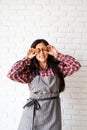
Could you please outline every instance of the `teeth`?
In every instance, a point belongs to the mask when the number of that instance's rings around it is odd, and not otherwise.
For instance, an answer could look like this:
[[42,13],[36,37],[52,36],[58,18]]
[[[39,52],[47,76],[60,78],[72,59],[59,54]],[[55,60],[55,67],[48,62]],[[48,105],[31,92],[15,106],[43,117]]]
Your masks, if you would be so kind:
[[45,56],[40,56],[40,58],[45,58]]

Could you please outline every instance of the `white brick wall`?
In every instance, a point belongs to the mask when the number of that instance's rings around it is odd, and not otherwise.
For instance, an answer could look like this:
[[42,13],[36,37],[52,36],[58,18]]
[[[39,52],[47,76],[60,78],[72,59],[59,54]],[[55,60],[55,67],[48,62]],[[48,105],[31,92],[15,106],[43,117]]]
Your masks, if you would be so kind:
[[23,85],[20,83],[16,83],[8,79],[6,75],[12,64],[26,55],[27,50],[30,46],[33,41],[38,38],[43,38],[47,40],[52,44],[56,46],[60,52],[71,55],[78,59],[82,66],[80,70],[76,73],[70,77],[66,77],[66,88],[65,92],[61,94],[61,101],[63,126],[63,130],[87,130],[87,1],[85,0],[0,0],[0,62],[0,118],[0,130],[16,130],[21,116],[22,111],[22,107],[28,97],[29,93],[27,85]]

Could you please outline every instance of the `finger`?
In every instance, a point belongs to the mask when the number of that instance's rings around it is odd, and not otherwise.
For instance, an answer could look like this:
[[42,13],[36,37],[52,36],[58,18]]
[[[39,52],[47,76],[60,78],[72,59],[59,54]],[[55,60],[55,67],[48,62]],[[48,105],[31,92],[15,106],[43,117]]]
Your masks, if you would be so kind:
[[55,46],[49,45],[46,46],[49,47],[53,47]]
[[51,46],[52,45],[47,45],[47,48],[50,48]]
[[29,51],[29,53],[34,54],[35,53],[35,49],[33,48],[32,47]]
[[48,51],[50,51],[51,47],[49,44],[47,47]]
[[47,47],[49,50],[55,48],[51,45],[48,45]]
[[47,51],[48,56],[49,55],[52,55],[50,51]]

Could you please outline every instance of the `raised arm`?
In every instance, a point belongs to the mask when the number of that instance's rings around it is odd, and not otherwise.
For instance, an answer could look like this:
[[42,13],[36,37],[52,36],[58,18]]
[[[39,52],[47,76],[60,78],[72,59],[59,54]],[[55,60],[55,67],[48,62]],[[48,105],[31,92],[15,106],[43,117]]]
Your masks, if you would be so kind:
[[30,72],[29,67],[31,60],[36,54],[35,50],[32,48],[30,48],[27,52],[26,58],[25,56],[22,60],[17,61],[12,67],[8,73],[7,76],[9,78],[12,80],[23,83],[29,83],[28,78],[29,80],[29,76],[31,76]]
[[69,76],[74,73],[78,70],[79,70],[79,69],[81,66],[79,62],[74,58],[71,56],[62,54],[58,52],[54,46],[48,45],[48,54],[49,54],[53,56],[60,61],[61,61],[59,65],[58,66],[63,74],[65,76],[63,77]]
[[59,65],[59,67],[62,72],[64,76],[64,77],[69,76],[76,72],[77,71],[78,71],[81,66],[79,62],[74,58],[72,56],[66,55],[59,53],[58,52],[57,58],[60,62],[61,61]]
[[28,64],[30,64],[30,59],[24,57],[23,59],[16,62],[11,68],[7,75],[7,77],[11,79],[12,80],[23,83],[28,83],[28,78],[30,74],[28,67]]

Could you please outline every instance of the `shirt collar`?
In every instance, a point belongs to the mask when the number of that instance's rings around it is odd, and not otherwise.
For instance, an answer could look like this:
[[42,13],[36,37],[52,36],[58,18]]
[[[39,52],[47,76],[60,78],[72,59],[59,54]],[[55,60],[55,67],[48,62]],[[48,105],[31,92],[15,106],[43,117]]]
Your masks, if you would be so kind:
[[48,63],[45,68],[40,67],[40,71],[46,71],[48,68]]

